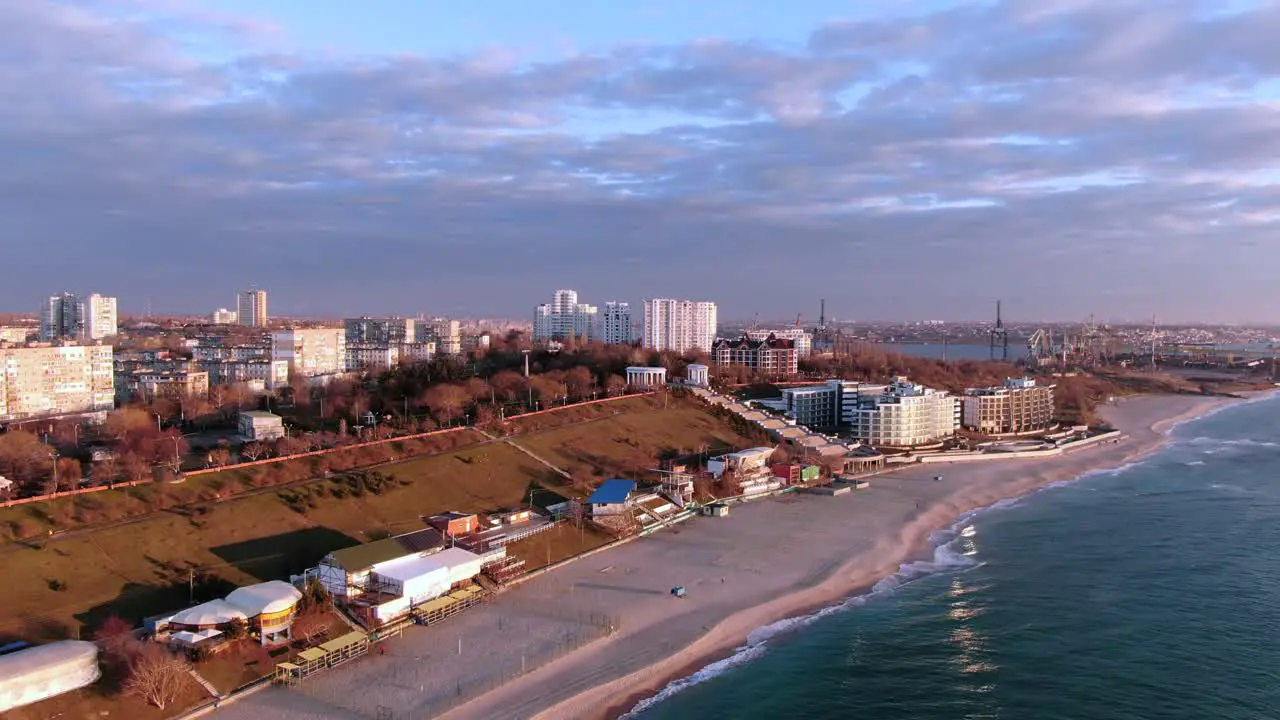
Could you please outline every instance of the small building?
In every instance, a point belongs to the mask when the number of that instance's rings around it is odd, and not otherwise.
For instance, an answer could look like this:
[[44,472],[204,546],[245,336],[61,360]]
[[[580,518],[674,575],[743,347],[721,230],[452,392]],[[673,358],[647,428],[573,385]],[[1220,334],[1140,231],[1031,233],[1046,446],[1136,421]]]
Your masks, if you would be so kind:
[[631,510],[633,498],[636,490],[636,485],[635,481],[624,479],[608,479],[588,499],[593,517],[625,514]]
[[457,585],[470,582],[481,573],[486,557],[459,548],[448,548],[429,555],[403,557],[374,566],[372,573],[379,585],[377,596],[370,599],[378,604],[368,607],[366,617],[380,624],[390,622],[405,616],[416,607],[447,594]]
[[253,441],[264,442],[273,441],[285,436],[282,418],[274,413],[262,411],[241,411],[238,417],[238,434],[247,442]]
[[727,517],[729,514],[729,505],[722,503],[712,503],[703,507],[703,514],[708,516],[721,517]]
[[774,448],[768,447],[756,447],[708,459],[707,470],[718,479],[724,472],[729,471],[742,474],[767,469],[767,462],[774,452]]
[[636,388],[651,388],[665,385],[667,372],[665,367],[633,367],[626,368],[626,378],[628,386]]
[[26,648],[0,657],[0,713],[41,701],[90,685],[99,679],[98,648],[92,641],[65,640],[44,645]]
[[479,529],[479,521],[477,515],[451,511],[445,513],[429,517],[426,524],[448,536],[457,537],[474,533]]
[[709,387],[709,367],[702,364],[691,364],[686,367],[686,384],[701,388]]
[[848,452],[843,459],[843,474],[854,475],[883,470],[886,464],[886,456],[869,446],[861,445]]
[[348,601],[361,595],[369,588],[372,569],[379,564],[412,555],[429,554],[440,551],[444,547],[445,539],[442,533],[431,527],[397,536],[334,551],[325,556],[313,574],[336,600]]
[[271,645],[289,641],[290,632],[302,594],[292,585],[279,579],[239,588],[227,595],[226,603],[240,610],[247,617],[250,628],[258,634],[263,645]]

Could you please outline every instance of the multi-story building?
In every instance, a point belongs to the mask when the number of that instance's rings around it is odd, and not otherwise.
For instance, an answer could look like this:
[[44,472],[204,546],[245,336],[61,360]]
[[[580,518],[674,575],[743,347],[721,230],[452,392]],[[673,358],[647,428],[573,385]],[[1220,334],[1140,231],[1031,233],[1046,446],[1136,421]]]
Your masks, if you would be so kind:
[[863,383],[845,380],[828,380],[824,384],[787,388],[782,389],[782,399],[770,401],[757,401],[762,404],[781,411],[801,425],[813,428],[832,428],[852,423],[860,398],[881,395],[888,389],[888,385]]
[[399,363],[408,364],[428,362],[436,356],[437,346],[434,340],[420,342],[408,342],[396,346],[397,359]]
[[63,294],[49,297],[41,308],[40,340],[50,342],[66,339],[79,339],[83,337],[84,325],[84,308],[79,298],[73,293],[63,293]]
[[781,339],[792,340],[795,344],[796,353],[799,358],[809,357],[812,352],[812,334],[801,328],[785,328],[776,330],[754,329],[747,330],[746,335],[749,339],[758,341],[765,340],[771,336]]
[[135,370],[128,373],[116,373],[116,396],[123,401],[138,399],[150,401],[160,397],[179,399],[207,397],[209,390],[209,373],[204,371]]
[[1007,378],[1003,386],[967,389],[962,399],[962,423],[964,427],[986,434],[1011,434],[1032,432],[1047,429],[1052,425],[1054,417],[1054,385],[1037,385],[1033,378]]
[[105,345],[55,345],[41,344],[18,347],[0,347],[0,421],[15,421],[42,417],[108,411],[114,407],[113,347]]
[[0,342],[20,344],[26,342],[33,334],[38,336],[39,332],[37,328],[34,333],[32,328],[25,326],[18,325],[16,326],[0,326]]
[[232,325],[237,323],[238,315],[236,311],[223,308],[219,308],[212,313],[211,319],[211,323],[215,325]]
[[798,373],[798,356],[794,341],[770,335],[760,340],[755,340],[745,336],[738,339],[720,339],[716,340],[711,353],[715,364],[719,366],[731,366],[744,367],[760,375],[768,377],[786,377]]
[[268,305],[267,292],[263,290],[246,290],[239,294],[237,300],[237,320],[240,325],[252,327],[260,327],[264,328],[268,326]]
[[272,359],[288,361],[291,376],[312,377],[341,373],[346,371],[346,348],[345,333],[344,329],[323,328],[293,329],[272,334]]
[[717,308],[714,302],[667,299],[646,299],[644,303],[644,325],[643,346],[648,349],[673,351],[683,353],[695,350],[711,353],[716,338],[717,324]]
[[600,315],[601,319],[601,341],[606,344],[630,344],[634,341],[633,323],[630,305],[626,302],[609,301],[605,303],[603,311]]
[[593,340],[597,337],[596,324],[598,310],[596,306],[578,302],[578,295],[576,291],[568,289],[560,289],[555,292],[552,303],[539,305],[535,309],[533,327],[533,339],[542,341],[551,340],[574,340],[588,342]]
[[289,382],[289,364],[287,360],[272,360],[268,358],[245,360],[215,360],[199,362],[198,367],[208,373],[210,385],[227,385],[239,383],[261,383],[263,388],[272,389],[287,386]]
[[960,425],[960,399],[943,391],[925,387],[898,376],[883,393],[876,395],[860,395],[856,407],[848,414],[852,438],[873,446],[894,447],[913,447],[937,443],[953,436]]
[[390,345],[416,341],[415,319],[410,318],[381,318],[362,317],[343,320],[348,345]]
[[462,343],[460,321],[441,317],[437,317],[428,321],[429,334],[425,337],[418,338],[418,342],[435,342],[435,352],[445,355],[459,355],[462,351]]
[[269,359],[271,355],[271,344],[265,341],[258,343],[215,344],[197,344],[191,348],[193,360],[198,362],[255,360]]
[[101,340],[105,338],[115,336],[118,332],[117,301],[116,297],[109,297],[95,293],[87,296],[83,301],[83,340],[88,341]]
[[377,372],[386,371],[399,361],[398,345],[363,343],[358,344],[348,343],[345,350],[346,354],[346,367],[351,370],[357,370]]

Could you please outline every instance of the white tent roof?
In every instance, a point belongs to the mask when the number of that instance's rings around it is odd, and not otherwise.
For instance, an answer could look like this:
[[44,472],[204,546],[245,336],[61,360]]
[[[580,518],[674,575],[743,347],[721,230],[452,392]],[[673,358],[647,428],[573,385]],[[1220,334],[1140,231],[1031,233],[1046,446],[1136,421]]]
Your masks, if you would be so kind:
[[171,624],[198,626],[204,627],[223,624],[237,620],[247,620],[246,614],[239,609],[223,600],[213,600],[177,613],[170,620]]
[[97,680],[100,673],[97,662],[98,647],[92,642],[67,640],[25,649],[0,657],[0,713],[85,686]]
[[266,613],[274,613],[287,610],[297,604],[302,595],[295,587],[284,581],[275,580],[239,588],[227,596],[226,603],[242,612],[250,618]]
[[206,640],[222,635],[222,631],[214,629],[207,629],[197,632],[183,631],[175,633],[170,637],[174,641],[190,645],[194,645]]

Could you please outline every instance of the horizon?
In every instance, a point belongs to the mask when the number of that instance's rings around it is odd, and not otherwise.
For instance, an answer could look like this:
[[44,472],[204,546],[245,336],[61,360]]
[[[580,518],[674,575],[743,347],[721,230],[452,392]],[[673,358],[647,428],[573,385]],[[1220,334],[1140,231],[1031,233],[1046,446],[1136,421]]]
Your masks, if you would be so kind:
[[661,0],[637,8],[572,2],[552,12],[527,0],[430,8],[396,0],[321,7],[295,0],[67,0],[12,4],[0,38],[18,72],[1,75],[0,144],[8,163],[0,216],[7,265],[25,270],[0,289],[0,307],[27,311],[68,285],[118,297],[124,315],[155,306],[198,316],[231,304],[240,288],[267,288],[275,314],[294,316],[417,315],[523,317],[560,287],[574,287],[592,304],[654,296],[712,299],[727,316],[816,314],[818,296],[826,296],[828,316],[983,322],[998,296],[1018,315],[1075,323],[1089,316],[1178,318],[1175,324],[1269,325],[1266,309],[1280,301],[1265,268],[1280,218],[1279,169],[1259,148],[1280,140],[1277,34],[1280,6],[1181,1],[1157,7],[1136,0],[962,4],[932,0],[855,11],[831,0],[768,8],[717,0],[693,7]]

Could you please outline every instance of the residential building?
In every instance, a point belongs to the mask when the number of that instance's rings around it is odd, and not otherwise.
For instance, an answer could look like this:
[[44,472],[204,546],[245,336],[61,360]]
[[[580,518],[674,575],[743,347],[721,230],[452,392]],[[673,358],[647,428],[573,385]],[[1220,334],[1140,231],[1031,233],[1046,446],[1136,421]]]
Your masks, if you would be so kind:
[[630,345],[634,340],[633,321],[629,303],[623,302],[610,301],[605,303],[603,311],[600,315],[601,319],[601,341],[606,344],[619,344]]
[[283,419],[279,416],[269,412],[259,411],[241,411],[238,416],[238,434],[247,442],[253,441],[268,442],[284,437],[286,433],[283,426]]
[[344,328],[347,345],[390,345],[416,341],[415,319],[409,318],[381,318],[362,317],[344,320]]
[[95,293],[87,296],[82,303],[82,339],[89,342],[115,336],[118,332],[117,311],[117,299]]
[[113,347],[105,345],[42,345],[0,348],[0,421],[11,421],[50,416],[108,411],[114,408]]
[[627,367],[626,372],[627,385],[636,388],[648,388],[659,387],[666,384],[666,367]]
[[124,401],[136,399],[153,400],[158,397],[168,397],[176,399],[207,397],[209,390],[209,373],[205,371],[137,370],[126,373],[115,373],[115,390],[118,397]]
[[439,317],[427,321],[430,332],[428,337],[420,338],[419,342],[435,341],[435,351],[445,355],[459,355],[462,351],[460,321]]
[[667,299],[659,299],[644,300],[644,321],[643,346],[648,349],[672,351],[682,353],[698,350],[710,353],[715,342],[717,327],[717,308],[714,302]]
[[941,390],[933,389],[911,382],[906,377],[897,377],[883,393],[861,395],[849,416],[852,438],[876,447],[912,447],[937,443],[953,436],[960,425],[960,410],[959,399]]
[[379,372],[387,371],[399,361],[398,345],[374,344],[354,344],[348,343],[345,348],[345,357],[346,369]]
[[631,511],[635,498],[637,487],[635,481],[624,479],[607,479],[593,493],[588,499],[592,516],[596,517],[625,515]]
[[84,308],[79,298],[73,293],[63,293],[63,294],[49,297],[41,309],[40,340],[50,342],[67,339],[77,340],[83,337],[84,323]]
[[289,362],[285,360],[272,360],[268,358],[244,360],[215,360],[196,363],[200,369],[208,372],[210,385],[226,385],[240,383],[261,384],[264,389],[274,389],[289,385]]
[[258,360],[266,360],[271,358],[272,349],[269,337],[264,337],[261,342],[249,343],[221,344],[214,343],[206,344],[202,338],[198,344],[191,348],[193,360],[197,362]]
[[967,389],[962,399],[962,423],[965,428],[988,434],[1016,434],[1045,430],[1052,425],[1054,417],[1054,385],[1038,385],[1033,378],[1007,378],[1003,386]]
[[13,343],[18,344],[25,343],[33,335],[39,335],[38,327],[33,333],[33,328],[22,326],[0,326],[0,343]]
[[533,328],[533,339],[537,341],[558,340],[573,340],[587,342],[595,339],[598,334],[595,326],[599,309],[596,306],[578,302],[578,295],[576,291],[568,289],[560,289],[555,292],[552,303],[539,305],[535,308]]
[[332,328],[313,328],[309,329],[292,329],[272,334],[272,359],[288,361],[291,376],[312,377],[346,372],[346,343],[344,330]]
[[223,308],[219,308],[212,313],[211,319],[211,323],[215,325],[232,325],[237,323],[238,315],[236,311]]
[[408,364],[428,362],[434,358],[437,352],[437,345],[435,339],[419,342],[409,342],[401,344],[396,347],[397,361],[403,364]]
[[812,354],[812,334],[801,328],[785,328],[776,330],[760,329],[747,330],[746,335],[749,339],[757,341],[765,340],[771,336],[781,339],[794,340],[797,356],[804,359]]
[[263,290],[245,290],[238,295],[237,310],[237,320],[239,324],[244,326],[264,328],[268,326],[268,305],[267,292]]
[[782,412],[800,425],[813,428],[831,428],[850,424],[854,421],[860,398],[880,396],[888,389],[888,385],[870,384],[844,380],[828,380],[824,384],[784,388],[780,399],[755,401],[759,404]]
[[759,375],[770,377],[784,377],[794,375],[798,372],[798,356],[794,340],[782,339],[770,335],[761,340],[754,340],[746,336],[735,340],[717,339],[713,347],[712,354],[715,365],[744,367]]

